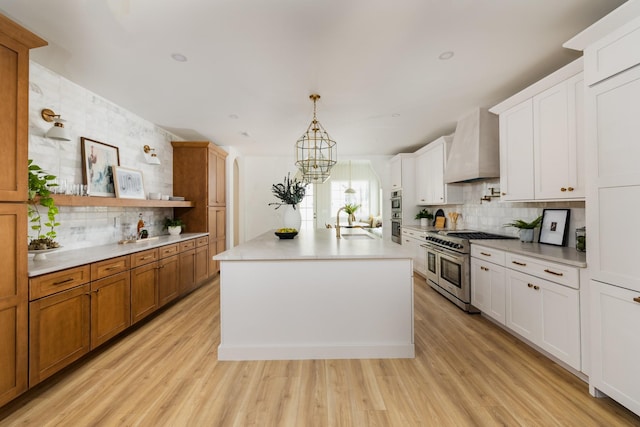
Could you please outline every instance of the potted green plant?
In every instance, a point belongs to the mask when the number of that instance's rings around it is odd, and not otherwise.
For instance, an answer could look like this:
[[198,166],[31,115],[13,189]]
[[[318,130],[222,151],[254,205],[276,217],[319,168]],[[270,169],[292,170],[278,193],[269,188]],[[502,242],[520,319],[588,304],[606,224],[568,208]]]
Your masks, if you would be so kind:
[[510,223],[503,225],[506,227],[513,227],[519,229],[520,239],[523,242],[533,242],[534,229],[539,226],[542,220],[542,215],[533,220],[529,222],[519,219],[515,220]]
[[164,221],[164,225],[163,229],[166,229],[170,235],[179,235],[182,231],[186,229],[186,224],[180,219],[176,218],[172,219],[173,218],[166,217]]
[[301,216],[299,211],[295,206],[302,201],[306,193],[306,183],[291,178],[288,173],[283,182],[272,185],[272,193],[280,202],[269,203],[269,205],[276,205],[276,210],[284,205],[283,220],[283,228],[287,228],[299,230],[301,226]]
[[418,212],[415,217],[415,219],[420,220],[420,225],[424,227],[428,226],[428,221],[433,219],[433,214],[432,214],[425,208],[424,208]]
[[[50,187],[56,186],[55,182],[56,176],[50,174],[45,171],[39,166],[33,163],[33,160],[28,159],[28,216],[30,225],[30,229],[34,231],[36,235],[30,235],[28,249],[31,251],[37,251],[54,249],[60,247],[59,243],[55,241],[57,235],[55,228],[61,224],[55,219],[59,212],[54,200],[51,196]],[[46,207],[46,220],[43,219],[39,206]]]
[[348,204],[350,203],[346,204],[345,203],[344,210],[348,215],[348,221],[349,225],[352,225],[355,220],[355,213],[359,208],[362,205],[352,204]]

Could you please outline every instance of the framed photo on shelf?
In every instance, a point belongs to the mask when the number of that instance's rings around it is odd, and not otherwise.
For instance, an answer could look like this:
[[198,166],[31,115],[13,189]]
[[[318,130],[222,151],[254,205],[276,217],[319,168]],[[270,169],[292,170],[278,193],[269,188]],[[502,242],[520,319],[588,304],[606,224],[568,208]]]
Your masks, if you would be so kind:
[[117,198],[138,199],[146,199],[146,194],[144,189],[143,176],[142,172],[139,170],[126,168],[119,166],[113,166],[114,173],[115,193]]
[[87,192],[89,196],[115,197],[115,190],[112,166],[119,166],[119,151],[118,147],[110,145],[81,136],[81,155],[83,162],[82,171],[84,184],[87,185]]
[[570,209],[544,209],[539,238],[539,243],[561,246],[566,246],[568,237],[568,232],[570,213]]

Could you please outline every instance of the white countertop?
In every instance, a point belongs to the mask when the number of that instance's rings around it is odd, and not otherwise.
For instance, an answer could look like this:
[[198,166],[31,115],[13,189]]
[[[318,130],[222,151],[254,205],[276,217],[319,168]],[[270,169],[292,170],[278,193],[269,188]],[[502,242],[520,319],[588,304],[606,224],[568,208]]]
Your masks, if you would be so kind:
[[29,257],[28,266],[28,273],[29,277],[37,276],[111,258],[126,255],[137,252],[208,235],[208,233],[183,233],[177,236],[164,235],[155,237],[150,239],[143,239],[137,243],[117,244],[118,243],[65,251],[65,250],[51,252],[46,254],[46,260],[33,261],[33,257]]
[[[403,259],[412,258],[412,254],[406,247],[378,237],[361,229],[348,229],[341,232],[343,238],[337,240],[335,229],[317,229],[310,231],[302,231],[293,239],[280,239],[274,234],[274,230],[265,233],[251,240],[215,256],[214,259],[221,261],[263,260],[298,260],[321,259]],[[350,239],[343,237],[348,234],[369,234],[374,238],[368,239]]]
[[490,248],[497,249],[526,256],[529,256],[559,263],[571,265],[577,267],[583,268],[587,267],[586,258],[586,253],[577,251],[575,248],[536,243],[524,243],[517,239],[507,240],[498,240],[490,239],[488,240],[470,240],[471,243]]

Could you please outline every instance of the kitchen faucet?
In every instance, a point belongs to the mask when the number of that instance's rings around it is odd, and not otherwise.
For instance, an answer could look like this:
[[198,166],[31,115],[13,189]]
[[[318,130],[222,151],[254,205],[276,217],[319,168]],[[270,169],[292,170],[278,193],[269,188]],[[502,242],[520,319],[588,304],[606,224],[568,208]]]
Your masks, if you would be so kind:
[[339,239],[341,238],[340,232],[339,215],[341,211],[345,209],[344,205],[343,207],[339,208],[336,215],[336,238]]

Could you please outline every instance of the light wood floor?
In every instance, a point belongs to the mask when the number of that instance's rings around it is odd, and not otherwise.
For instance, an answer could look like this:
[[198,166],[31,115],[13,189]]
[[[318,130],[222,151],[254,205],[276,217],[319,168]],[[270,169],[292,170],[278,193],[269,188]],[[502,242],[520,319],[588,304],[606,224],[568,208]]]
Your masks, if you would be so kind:
[[159,426],[477,426],[605,426],[640,425],[640,419],[611,400],[591,398],[585,383],[480,316],[465,314],[424,284],[418,277],[415,281],[415,359],[375,360],[217,362],[217,347],[219,340],[219,287],[217,281],[203,287],[125,336],[116,340],[0,409],[0,425],[67,426],[105,426],[128,425]]

